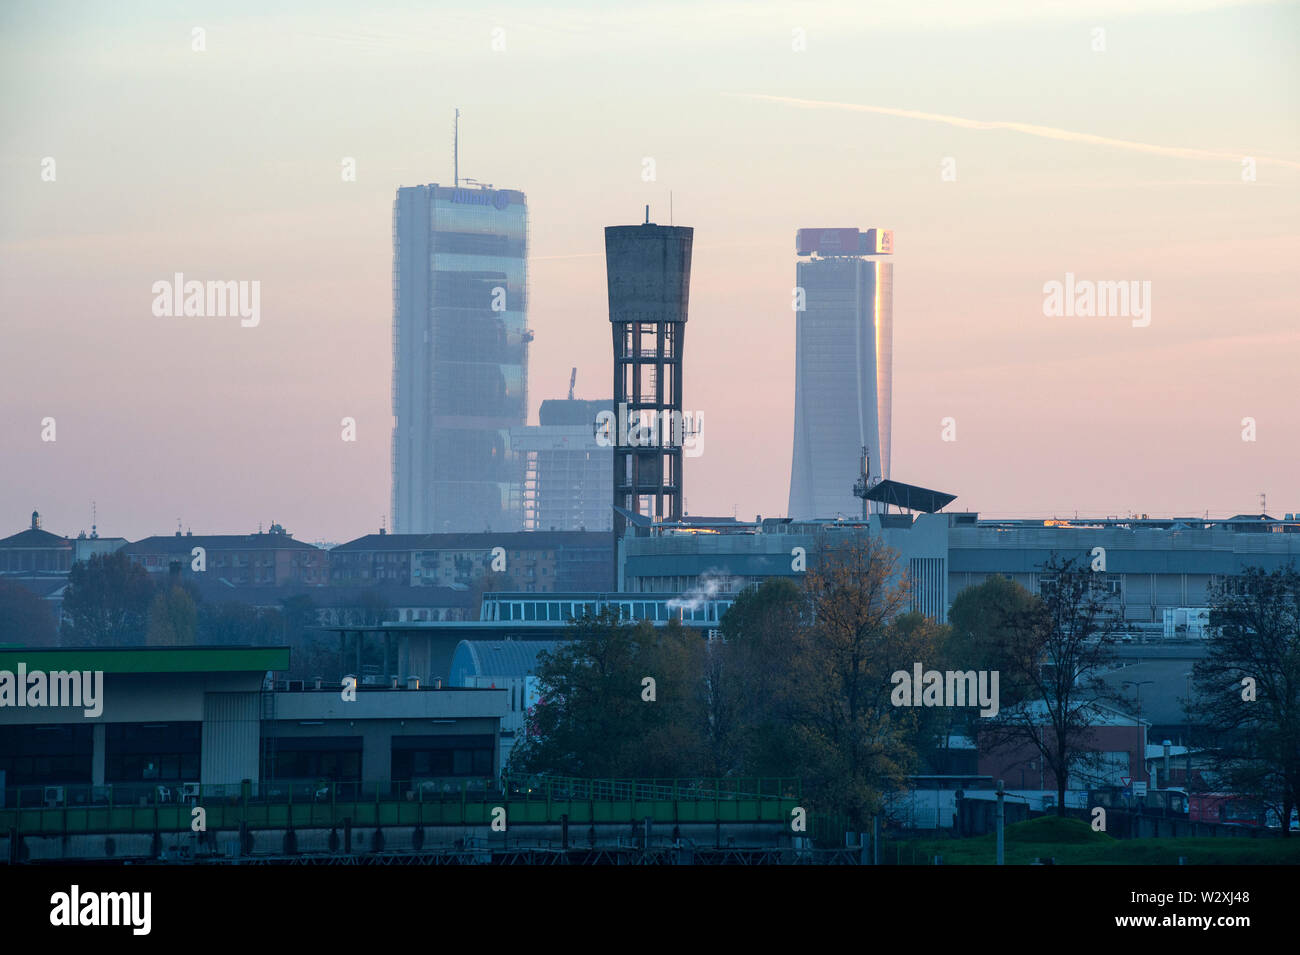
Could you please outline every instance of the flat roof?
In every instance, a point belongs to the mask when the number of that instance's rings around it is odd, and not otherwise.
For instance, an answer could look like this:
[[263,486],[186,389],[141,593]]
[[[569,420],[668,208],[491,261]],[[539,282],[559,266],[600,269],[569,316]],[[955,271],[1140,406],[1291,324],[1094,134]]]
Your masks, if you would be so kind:
[[231,647],[172,647],[96,648],[92,647],[0,649],[0,669],[14,671],[21,662],[30,670],[90,670],[111,673],[246,672],[284,671],[289,669],[290,647],[235,646]]

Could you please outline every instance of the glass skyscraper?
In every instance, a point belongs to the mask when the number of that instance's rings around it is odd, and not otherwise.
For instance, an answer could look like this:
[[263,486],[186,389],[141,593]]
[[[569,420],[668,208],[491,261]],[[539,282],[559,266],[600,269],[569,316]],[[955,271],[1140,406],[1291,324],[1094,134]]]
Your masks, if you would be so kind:
[[802,291],[802,310],[796,311],[796,388],[793,451],[788,517],[803,519],[861,516],[863,503],[852,492],[861,473],[863,447],[870,459],[870,482],[889,477],[892,373],[892,262],[882,256],[893,255],[893,233],[884,229],[800,229],[796,238],[797,253],[810,258],[797,264],[797,289]]
[[527,204],[523,192],[485,188],[454,188],[435,184],[399,188],[394,206],[392,516],[395,533],[514,531],[522,528],[522,461],[510,446],[509,430],[526,424],[527,347],[532,335],[527,326]]

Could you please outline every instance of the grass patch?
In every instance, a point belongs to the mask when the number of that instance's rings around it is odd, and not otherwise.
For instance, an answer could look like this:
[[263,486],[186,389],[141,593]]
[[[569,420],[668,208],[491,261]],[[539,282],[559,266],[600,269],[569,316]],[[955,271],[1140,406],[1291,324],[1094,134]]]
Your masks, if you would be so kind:
[[[1253,865],[1300,864],[1300,838],[1261,837],[1169,838],[1122,840],[1092,830],[1090,824],[1078,819],[1045,816],[1006,827],[1004,847],[1006,864],[1029,865],[1036,859],[1054,859],[1057,865],[1177,865],[1181,856],[1190,865]],[[992,834],[967,839],[927,838],[884,841],[881,847],[882,864],[931,865],[938,855],[946,865],[991,865],[996,863],[996,836]]]

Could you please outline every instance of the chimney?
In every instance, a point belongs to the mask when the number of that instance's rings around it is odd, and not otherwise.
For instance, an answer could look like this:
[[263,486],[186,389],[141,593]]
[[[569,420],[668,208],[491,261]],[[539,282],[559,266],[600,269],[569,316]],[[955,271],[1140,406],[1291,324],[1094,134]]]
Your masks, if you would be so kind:
[[317,676],[314,680],[314,685],[316,690],[322,689],[322,677]]
[[407,688],[410,690],[419,690],[419,678],[415,676],[408,676],[407,681]]
[[40,529],[40,517],[38,512],[34,510],[31,517],[32,521],[31,525],[31,529],[36,530]]
[[399,688],[399,681],[398,677],[394,676],[391,682],[391,688],[395,690]]

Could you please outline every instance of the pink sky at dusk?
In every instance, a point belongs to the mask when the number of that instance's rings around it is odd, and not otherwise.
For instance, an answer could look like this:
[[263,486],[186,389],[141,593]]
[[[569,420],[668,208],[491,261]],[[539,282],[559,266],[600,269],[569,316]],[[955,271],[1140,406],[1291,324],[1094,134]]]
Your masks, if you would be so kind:
[[[451,110],[463,110],[461,172],[530,197],[530,424],[542,399],[563,396],[576,365],[579,397],[608,397],[611,371],[602,227],[653,218],[696,228],[684,402],[704,414],[705,454],[686,463],[686,506],[692,514],[784,515],[787,503],[794,399],[794,231],[800,227],[881,227],[895,230],[893,477],[958,494],[957,507],[1001,515],[1257,513],[1262,491],[1273,514],[1300,511],[1300,64],[1300,10],[1280,4],[1104,4],[1081,16],[1008,1],[974,16],[963,5],[922,2],[911,13],[855,14],[833,4],[565,6],[551,18],[510,3],[496,11],[367,9],[364,21],[327,3],[263,16],[252,3],[182,15],[148,3],[131,12],[22,2],[0,12],[0,163],[0,536],[20,530],[35,507],[61,535],[88,529],[93,498],[102,534],[136,538],[186,525],[198,533],[243,533],[277,520],[301,539],[343,541],[375,529],[390,507],[391,207],[397,186],[451,180]],[[151,284],[179,272],[190,278],[261,281],[261,323],[153,317]],[[1042,286],[1070,272],[1082,279],[1151,282],[1152,320],[1045,317]],[[340,441],[341,417],[357,418],[358,442]],[[342,157],[356,158],[357,182],[340,180]],[[941,419],[956,418],[958,441],[941,441]],[[1241,157],[1255,157],[1257,180],[1243,183]],[[40,440],[44,417],[57,419],[57,441]],[[1241,440],[1243,417],[1257,420],[1257,441]],[[43,157],[56,159],[56,181],[41,180]],[[657,181],[642,182],[643,158],[654,157]],[[191,50],[192,28],[205,29],[206,51]],[[807,50],[792,50],[792,30],[805,30]],[[955,160],[956,182],[940,178],[946,157]],[[492,51],[492,30],[504,30],[506,50]]]

